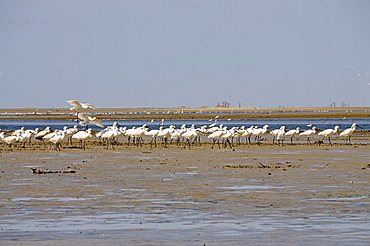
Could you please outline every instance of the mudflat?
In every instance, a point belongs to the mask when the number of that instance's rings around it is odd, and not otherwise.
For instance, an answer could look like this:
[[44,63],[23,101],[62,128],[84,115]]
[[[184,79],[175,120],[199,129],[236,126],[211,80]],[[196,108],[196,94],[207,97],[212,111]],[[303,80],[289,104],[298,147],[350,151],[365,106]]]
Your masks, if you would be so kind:
[[[0,158],[0,245],[220,245],[366,245],[370,239],[370,150],[368,145],[311,145],[287,145],[283,146],[261,145],[240,146],[233,151],[229,149],[211,149],[208,144],[188,150],[178,146],[152,149],[146,146],[138,148],[120,145],[114,150],[106,150],[100,146],[91,146],[85,151],[66,147],[62,152],[41,150],[3,151]],[[51,171],[46,174],[34,174],[31,168]],[[63,173],[63,170],[75,170],[71,173]]]

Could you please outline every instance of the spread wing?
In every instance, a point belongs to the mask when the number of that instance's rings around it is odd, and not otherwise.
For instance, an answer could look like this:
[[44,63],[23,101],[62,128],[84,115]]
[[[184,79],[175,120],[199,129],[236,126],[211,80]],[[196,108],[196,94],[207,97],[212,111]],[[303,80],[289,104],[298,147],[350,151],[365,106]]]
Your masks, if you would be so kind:
[[90,103],[81,103],[82,108],[87,109],[96,109],[95,106]]
[[67,103],[69,103],[69,104],[77,109],[82,108],[82,106],[80,102],[76,100],[68,100]]
[[85,113],[79,113],[78,116],[79,119],[83,121],[87,122],[91,121],[89,119],[89,116]]
[[95,118],[96,119],[91,120],[90,122],[95,125],[99,127],[103,128],[104,126],[100,120]]

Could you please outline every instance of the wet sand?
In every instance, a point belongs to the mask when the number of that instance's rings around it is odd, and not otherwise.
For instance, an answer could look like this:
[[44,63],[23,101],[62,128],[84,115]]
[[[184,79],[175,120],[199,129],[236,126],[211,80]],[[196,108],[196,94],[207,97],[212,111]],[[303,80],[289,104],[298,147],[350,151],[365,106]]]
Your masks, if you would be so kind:
[[[210,149],[209,144],[189,150],[176,146],[152,149],[147,146],[139,148],[120,145],[114,150],[104,150],[104,146],[90,146],[86,151],[65,148],[62,152],[38,150],[3,151],[0,160],[0,245],[216,245],[366,245],[370,238],[370,148],[365,145],[330,145],[240,146],[234,151],[227,149]],[[31,169],[36,167],[52,170],[74,169],[77,173],[65,174],[33,174]]]

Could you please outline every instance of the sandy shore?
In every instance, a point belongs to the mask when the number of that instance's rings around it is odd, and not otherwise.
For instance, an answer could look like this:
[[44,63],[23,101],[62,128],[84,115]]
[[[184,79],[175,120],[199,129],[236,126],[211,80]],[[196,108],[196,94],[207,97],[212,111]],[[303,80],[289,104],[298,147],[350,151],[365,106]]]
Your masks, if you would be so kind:
[[[370,151],[368,146],[359,145],[311,146],[300,145],[290,146],[240,146],[234,151],[227,149],[210,149],[208,145],[190,150],[175,146],[164,148],[151,149],[147,146],[139,148],[123,146],[107,151],[101,146],[92,146],[86,151],[67,149],[61,152],[40,150],[4,151],[0,157],[0,245],[123,245],[264,245],[268,244],[287,245],[364,245],[368,243],[370,204],[369,190],[370,184]],[[53,171],[72,168],[76,173],[33,174],[31,168],[46,168]]]

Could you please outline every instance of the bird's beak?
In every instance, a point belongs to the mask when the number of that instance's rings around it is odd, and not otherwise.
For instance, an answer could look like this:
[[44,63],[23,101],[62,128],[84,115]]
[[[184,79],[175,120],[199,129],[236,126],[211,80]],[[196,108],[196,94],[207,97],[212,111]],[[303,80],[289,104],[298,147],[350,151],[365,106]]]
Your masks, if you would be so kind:
[[358,125],[355,126],[359,128],[361,129],[365,129],[364,128]]

